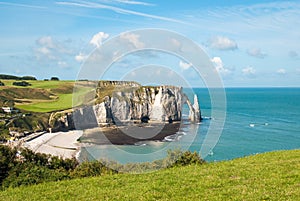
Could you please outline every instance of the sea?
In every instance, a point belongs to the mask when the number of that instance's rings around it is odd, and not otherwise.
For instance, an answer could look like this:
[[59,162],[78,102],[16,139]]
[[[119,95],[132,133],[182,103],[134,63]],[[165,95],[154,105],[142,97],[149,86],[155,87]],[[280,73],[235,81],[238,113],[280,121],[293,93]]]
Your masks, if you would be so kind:
[[[228,88],[224,89],[224,99],[222,104],[226,107],[218,107],[218,100],[215,105],[213,103],[211,90],[206,88],[195,88],[185,90],[185,92],[193,103],[193,95],[196,94],[200,104],[203,121],[199,123],[192,123],[188,121],[189,110],[186,104],[183,109],[183,118],[180,129],[176,134],[167,137],[162,141],[142,141],[134,145],[101,145],[89,144],[81,148],[79,158],[83,160],[104,159],[112,160],[120,163],[145,162],[149,162],[164,158],[170,150],[179,149],[183,151],[189,150],[198,153],[207,161],[222,161],[277,150],[288,150],[300,148],[300,88]],[[206,150],[202,151],[205,146]],[[212,112],[216,110],[219,112]]]

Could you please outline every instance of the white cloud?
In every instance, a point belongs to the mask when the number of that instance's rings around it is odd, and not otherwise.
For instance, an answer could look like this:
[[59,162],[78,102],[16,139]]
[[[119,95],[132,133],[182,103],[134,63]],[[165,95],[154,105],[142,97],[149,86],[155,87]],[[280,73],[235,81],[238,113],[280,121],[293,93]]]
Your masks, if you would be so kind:
[[282,68],[278,69],[276,72],[279,74],[286,74],[286,70]]
[[211,60],[213,63],[215,67],[217,72],[221,74],[226,75],[230,74],[232,72],[229,69],[225,68],[222,60],[220,57],[213,57]]
[[38,45],[52,49],[56,48],[56,45],[51,36],[45,36],[40,38],[36,41]]
[[63,61],[58,61],[57,65],[58,63],[58,66],[63,68],[68,67],[68,66],[67,62]]
[[208,41],[208,45],[212,48],[220,50],[234,50],[238,48],[238,47],[237,43],[233,40],[223,36],[217,36],[212,38]]
[[75,56],[75,60],[79,62],[80,62],[84,61],[87,57],[87,56],[80,52],[79,54]]
[[186,63],[180,60],[179,63],[179,65],[182,70],[186,70],[190,68],[192,65],[191,63]]
[[94,35],[90,41],[90,45],[91,44],[97,47],[97,48],[100,47],[104,40],[108,38],[109,36],[109,34],[102,32],[98,32],[98,33]]
[[243,69],[242,68],[242,72],[244,75],[252,77],[255,76],[256,72],[256,70],[252,67],[247,67]]
[[117,2],[126,4],[137,5],[150,6],[154,6],[154,4],[143,2],[139,1],[125,0],[114,0]]
[[36,44],[37,46],[38,47],[34,48],[35,56],[38,60],[47,62],[48,61],[44,59],[53,60],[58,60],[56,61],[65,60],[61,58],[67,56],[74,54],[73,53],[73,51],[71,47],[69,46],[72,45],[68,42],[60,42],[55,40],[50,36],[45,36],[36,40]]
[[0,4],[5,5],[11,6],[16,7],[14,6],[21,7],[29,8],[42,9],[47,9],[47,7],[39,6],[24,4],[12,3],[4,2],[0,2]]
[[123,14],[132,15],[149,18],[161,20],[165,21],[178,23],[185,24],[189,24],[189,23],[179,20],[162,16],[149,14],[132,10],[125,9],[118,7],[110,5],[103,4],[92,2],[85,2],[83,1],[79,3],[80,2],[72,2],[63,1],[59,2],[56,2],[56,4],[70,6],[74,6],[86,8],[98,9],[102,9],[109,10],[115,12],[119,14]]
[[268,55],[264,52],[262,52],[260,48],[250,48],[252,49],[248,49],[247,52],[248,55],[259,58],[264,58]]
[[171,42],[174,46],[178,48],[181,47],[181,43],[177,40],[173,38],[172,37]]
[[40,47],[42,48],[38,48],[37,51],[38,52],[45,55],[48,55],[52,52],[46,47]]
[[144,47],[144,43],[143,43],[140,41],[139,40],[140,36],[136,34],[130,33],[123,33],[120,35],[120,39],[124,40],[128,42],[134,46],[134,47],[140,49],[138,48],[142,48]]

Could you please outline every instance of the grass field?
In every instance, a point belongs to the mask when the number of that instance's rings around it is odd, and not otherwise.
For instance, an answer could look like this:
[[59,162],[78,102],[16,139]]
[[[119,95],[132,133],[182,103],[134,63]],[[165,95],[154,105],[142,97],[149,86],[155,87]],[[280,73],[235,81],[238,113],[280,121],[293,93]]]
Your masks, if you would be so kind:
[[[50,112],[59,110],[63,110],[67,109],[72,108],[74,81],[27,81],[32,85],[27,87],[15,86],[11,84],[16,80],[1,80],[5,85],[4,87],[0,87],[0,96],[6,99],[10,99],[14,100],[16,104],[15,106],[20,109],[32,112]],[[87,93],[83,86],[82,89],[77,93],[82,94]]]
[[145,174],[122,174],[57,182],[48,183],[32,186],[9,189],[0,193],[0,200],[103,200],[300,200],[300,150],[292,150],[267,153],[223,162],[210,163],[199,166],[194,165],[185,167],[178,167]]

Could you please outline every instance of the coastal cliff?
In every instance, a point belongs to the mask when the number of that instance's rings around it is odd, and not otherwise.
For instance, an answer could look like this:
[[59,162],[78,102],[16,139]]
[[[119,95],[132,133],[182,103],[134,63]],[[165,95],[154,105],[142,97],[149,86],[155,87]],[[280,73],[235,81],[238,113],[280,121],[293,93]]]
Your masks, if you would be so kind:
[[122,125],[134,121],[146,122],[150,121],[159,122],[167,122],[180,121],[182,117],[182,110],[183,104],[187,103],[189,107],[190,111],[189,119],[193,122],[199,122],[201,119],[201,114],[197,96],[195,96],[193,106],[187,97],[183,92],[182,87],[170,86],[142,86],[135,82],[115,81],[100,81],[97,86],[94,104],[78,108],[70,112],[59,112],[51,115],[49,122],[54,131],[59,130],[82,129],[106,125]]

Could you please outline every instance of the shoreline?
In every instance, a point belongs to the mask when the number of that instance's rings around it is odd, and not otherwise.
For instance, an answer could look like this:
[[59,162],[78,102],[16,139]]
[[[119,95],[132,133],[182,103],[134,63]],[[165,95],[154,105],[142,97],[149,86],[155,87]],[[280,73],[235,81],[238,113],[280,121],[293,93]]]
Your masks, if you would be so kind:
[[23,143],[23,146],[30,149],[34,152],[44,153],[64,158],[74,158],[78,159],[82,147],[86,146],[86,144],[103,145],[135,145],[140,142],[145,141],[161,141],[165,139],[165,137],[176,134],[180,128],[181,122],[174,122],[172,123],[155,123],[117,126],[103,127],[98,127],[90,129],[82,130],[72,130],[65,132],[45,133],[27,142]]
[[53,156],[56,156],[64,158],[72,158],[76,156],[77,152],[79,152],[81,147],[77,140],[83,133],[83,131],[79,130],[74,130],[72,131],[64,132],[46,133],[30,141],[23,144],[23,146],[30,149],[34,152],[49,154]]
[[139,142],[146,141],[161,141],[165,139],[165,137],[176,134],[180,128],[181,122],[175,122],[171,123],[156,123],[138,124],[134,124],[122,126],[100,127],[85,130],[80,138],[80,143],[89,143],[99,145],[134,145]]

